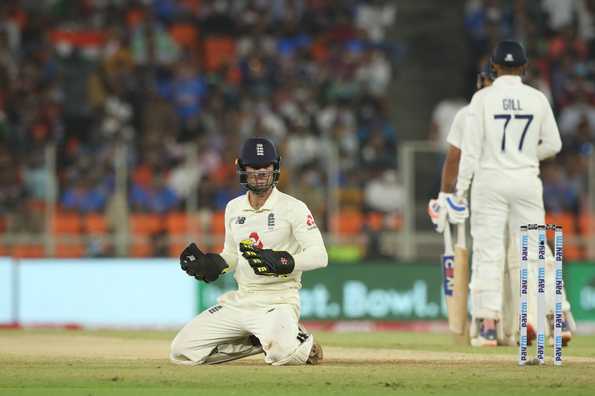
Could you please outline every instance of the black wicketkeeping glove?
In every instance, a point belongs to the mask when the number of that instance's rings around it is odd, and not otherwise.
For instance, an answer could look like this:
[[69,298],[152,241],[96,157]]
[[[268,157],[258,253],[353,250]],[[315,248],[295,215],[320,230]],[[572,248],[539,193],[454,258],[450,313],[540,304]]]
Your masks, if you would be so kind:
[[218,254],[209,253],[205,254],[199,249],[195,243],[190,243],[182,252],[180,256],[180,263],[181,267],[187,274],[207,283],[215,281],[219,276],[223,272],[228,268],[228,266],[224,259]]
[[282,251],[274,251],[270,249],[261,249],[255,246],[251,239],[240,241],[240,250],[243,256],[248,262],[257,275],[272,276],[276,276],[289,274],[294,270],[295,264],[294,258],[288,252]]

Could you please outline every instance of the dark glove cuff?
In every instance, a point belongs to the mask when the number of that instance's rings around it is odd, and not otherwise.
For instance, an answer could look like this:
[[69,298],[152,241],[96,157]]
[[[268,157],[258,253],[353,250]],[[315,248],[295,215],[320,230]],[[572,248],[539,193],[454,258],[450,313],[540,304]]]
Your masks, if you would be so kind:
[[212,282],[216,280],[219,276],[228,266],[223,257],[218,254],[212,253],[206,253],[206,259],[209,264],[206,266],[205,271],[202,278],[205,282]]
[[277,256],[277,260],[276,260],[278,264],[275,272],[280,275],[284,275],[289,274],[294,271],[295,265],[295,261],[293,257],[290,253],[283,251],[278,252],[274,252]]

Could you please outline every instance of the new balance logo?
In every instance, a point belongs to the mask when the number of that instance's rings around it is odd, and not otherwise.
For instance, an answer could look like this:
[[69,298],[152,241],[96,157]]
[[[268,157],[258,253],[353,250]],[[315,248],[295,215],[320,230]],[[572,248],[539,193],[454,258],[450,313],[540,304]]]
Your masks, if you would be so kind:
[[222,306],[220,305],[216,305],[218,306],[215,306],[209,309],[208,310],[209,313],[212,314],[222,309]]
[[309,335],[306,333],[302,332],[298,332],[297,338],[300,343],[302,343],[306,341],[308,339]]
[[510,54],[507,54],[504,60],[506,61],[504,62],[514,62],[514,58],[512,54],[508,53]]
[[262,143],[258,143],[256,146],[256,154],[259,156],[264,156],[264,148]]

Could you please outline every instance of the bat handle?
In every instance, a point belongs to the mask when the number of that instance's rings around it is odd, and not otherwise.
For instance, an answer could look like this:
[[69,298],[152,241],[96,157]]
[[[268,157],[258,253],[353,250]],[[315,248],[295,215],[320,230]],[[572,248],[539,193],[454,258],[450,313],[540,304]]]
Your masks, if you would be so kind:
[[466,235],[465,222],[462,223],[457,225],[457,246],[461,247],[462,248],[466,248]]
[[452,240],[450,224],[447,221],[443,232],[443,233],[445,248],[445,253],[452,254]]

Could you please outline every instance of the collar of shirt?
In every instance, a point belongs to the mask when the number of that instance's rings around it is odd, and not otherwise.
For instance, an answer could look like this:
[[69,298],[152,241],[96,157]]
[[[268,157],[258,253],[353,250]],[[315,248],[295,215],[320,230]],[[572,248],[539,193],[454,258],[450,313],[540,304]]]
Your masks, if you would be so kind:
[[273,187],[272,191],[262,207],[258,209],[254,209],[251,205],[248,197],[249,193],[247,191],[243,200],[241,209],[247,211],[252,211],[257,212],[266,210],[271,211],[279,199],[280,192],[275,188],[277,187]]
[[502,85],[521,84],[522,80],[520,76],[512,75],[504,75],[497,78],[496,79],[493,84],[498,85]]

